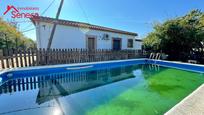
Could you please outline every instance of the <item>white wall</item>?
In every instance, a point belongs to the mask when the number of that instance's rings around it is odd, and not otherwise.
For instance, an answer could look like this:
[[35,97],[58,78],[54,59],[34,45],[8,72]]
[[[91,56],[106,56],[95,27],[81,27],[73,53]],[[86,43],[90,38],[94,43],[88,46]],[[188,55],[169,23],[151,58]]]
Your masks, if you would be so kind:
[[[51,48],[86,48],[86,35],[92,35],[97,36],[97,49],[112,49],[112,38],[122,38],[122,49],[141,49],[141,43],[134,40],[134,47],[132,48],[127,48],[127,43],[128,39],[135,39],[135,36],[128,35],[115,33],[102,31],[95,30],[91,30],[87,28],[81,28],[69,26],[59,25],[57,25],[56,29],[52,43]],[[41,22],[36,25],[37,43],[37,47],[40,48],[47,48],[48,40],[49,39],[52,27],[52,24],[48,23]],[[110,40],[102,40],[104,34],[109,34],[109,36]]]
[[142,40],[141,42],[137,41],[135,43],[135,49],[141,50],[142,48]]

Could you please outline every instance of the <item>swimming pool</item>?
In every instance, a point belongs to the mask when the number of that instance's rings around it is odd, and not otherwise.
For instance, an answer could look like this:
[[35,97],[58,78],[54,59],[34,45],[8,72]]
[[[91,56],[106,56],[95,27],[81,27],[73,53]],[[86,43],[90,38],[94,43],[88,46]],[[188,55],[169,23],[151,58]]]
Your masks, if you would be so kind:
[[29,115],[43,114],[46,115],[113,115],[158,115],[163,114],[166,112],[201,85],[204,81],[203,66],[190,64],[186,64],[174,62],[162,61],[157,61],[145,59],[137,59],[133,60],[113,61],[104,62],[80,64],[51,66],[41,67],[25,68],[10,70],[1,73],[0,77],[1,81],[0,92],[0,114],[13,115]]

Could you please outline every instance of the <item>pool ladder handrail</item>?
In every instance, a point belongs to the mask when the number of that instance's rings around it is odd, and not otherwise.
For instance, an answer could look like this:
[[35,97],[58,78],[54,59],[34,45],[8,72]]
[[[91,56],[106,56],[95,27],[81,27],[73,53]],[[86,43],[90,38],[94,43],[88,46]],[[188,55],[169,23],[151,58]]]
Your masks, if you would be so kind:
[[153,65],[158,66],[160,65],[156,64],[156,60],[160,60],[161,58],[161,53],[151,53],[149,59],[151,59],[153,62],[152,66]]
[[149,59],[160,60],[161,58],[161,53],[151,53]]

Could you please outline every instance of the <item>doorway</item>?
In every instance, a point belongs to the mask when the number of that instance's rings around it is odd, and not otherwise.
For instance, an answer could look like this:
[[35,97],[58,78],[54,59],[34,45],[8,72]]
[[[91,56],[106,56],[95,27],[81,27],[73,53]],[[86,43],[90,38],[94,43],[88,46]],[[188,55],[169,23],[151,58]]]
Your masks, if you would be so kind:
[[96,50],[96,38],[94,37],[87,37],[87,49],[90,50]]
[[113,38],[112,41],[112,49],[114,50],[118,50],[116,51],[121,50],[122,42],[121,38]]

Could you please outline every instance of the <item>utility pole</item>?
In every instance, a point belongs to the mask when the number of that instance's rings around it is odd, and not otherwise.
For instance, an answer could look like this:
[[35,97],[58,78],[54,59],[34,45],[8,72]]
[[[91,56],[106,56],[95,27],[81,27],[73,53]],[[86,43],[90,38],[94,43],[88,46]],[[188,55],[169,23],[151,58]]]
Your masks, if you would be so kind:
[[[58,22],[54,22],[54,23],[51,33],[50,37],[48,41],[47,49],[48,51],[51,47],[54,35],[56,29],[57,23]],[[57,21],[59,18],[59,17],[63,4],[64,0],[61,0],[61,2],[57,12],[56,19]]]

